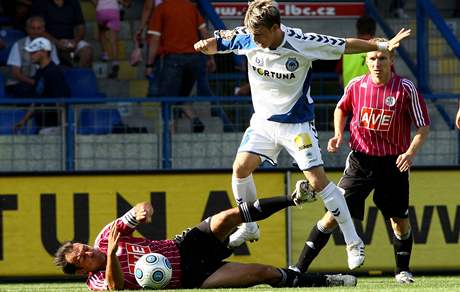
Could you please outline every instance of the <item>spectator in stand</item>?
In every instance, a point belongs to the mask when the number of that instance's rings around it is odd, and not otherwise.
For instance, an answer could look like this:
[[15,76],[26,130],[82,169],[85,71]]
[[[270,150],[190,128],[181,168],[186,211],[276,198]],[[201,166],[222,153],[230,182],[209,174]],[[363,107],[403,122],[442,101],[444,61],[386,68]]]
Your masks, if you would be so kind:
[[[31,57],[30,53],[26,51],[25,47],[29,45],[33,40],[43,35],[45,31],[45,23],[43,18],[39,16],[35,16],[28,19],[26,23],[26,28],[27,36],[15,42],[12,47],[8,56],[7,65],[10,66],[9,75],[10,75],[7,80],[5,90],[8,95],[14,97],[31,97],[35,96],[35,81],[34,76],[37,70],[36,65],[32,63]],[[51,45],[51,58],[54,63],[58,65],[59,61],[56,48],[54,44]]]
[[102,48],[101,60],[105,62],[109,61],[109,57],[107,45],[106,46],[107,33],[110,33],[110,41],[112,57],[111,71],[108,75],[109,78],[117,78],[119,69],[118,52],[118,34],[120,30],[120,8],[117,0],[91,0],[96,6],[96,18],[98,25],[98,34],[101,50]]
[[[40,98],[64,98],[70,96],[70,91],[63,73],[62,69],[51,60],[51,43],[47,38],[40,37],[35,39],[26,46],[25,50],[30,53],[31,59],[33,63],[39,66],[35,76],[35,84],[36,96]],[[62,130],[60,126],[61,125],[60,116],[58,110],[44,108],[36,109],[43,106],[48,107],[57,106],[52,104],[44,105],[32,105],[29,111],[20,122],[16,125],[16,129],[22,128],[30,118],[34,117],[36,123],[39,128],[39,134],[50,135],[56,135],[60,134]]]
[[[148,32],[151,36],[149,43],[149,50],[146,68],[146,76],[150,75],[151,72],[154,67],[154,62],[160,42],[162,46],[163,58],[161,73],[159,77],[159,96],[188,96],[199,77],[201,63],[200,56],[194,49],[194,44],[199,40],[197,30],[199,31],[201,38],[205,39],[208,35],[204,20],[195,6],[188,0],[168,0],[157,6],[150,20]],[[191,119],[193,132],[203,132],[204,126],[200,119],[197,117],[190,104],[186,104],[183,111],[187,118]],[[214,58],[208,58],[208,64],[209,68],[215,67]]]
[[42,16],[46,23],[46,29],[45,36],[55,44],[58,50],[58,54],[62,65],[67,66],[73,66],[73,59],[76,58],[80,67],[85,67],[92,68],[93,51],[89,43],[84,41],[85,31],[85,23],[80,4],[78,0],[38,0],[33,2],[32,14]]
[[[346,87],[351,79],[368,73],[368,68],[366,62],[365,63],[367,53],[360,53],[356,54],[349,54],[343,55],[341,59],[337,64],[336,71],[339,76],[339,81],[342,86]],[[357,37],[358,39],[369,40],[375,37],[376,29],[376,23],[374,19],[368,16],[362,16],[357,19],[356,23]]]
[[394,0],[391,2],[390,9],[390,14],[396,18],[404,19],[408,19],[409,17],[406,13],[404,9],[405,4],[405,0]]

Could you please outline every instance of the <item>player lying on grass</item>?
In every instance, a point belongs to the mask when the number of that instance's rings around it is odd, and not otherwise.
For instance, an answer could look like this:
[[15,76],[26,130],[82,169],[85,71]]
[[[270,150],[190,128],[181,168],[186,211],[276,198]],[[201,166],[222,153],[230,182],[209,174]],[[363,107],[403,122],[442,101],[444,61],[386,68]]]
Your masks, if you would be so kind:
[[140,203],[121,217],[108,224],[97,237],[93,247],[82,243],[74,242],[65,242],[56,253],[55,264],[68,274],[88,274],[87,287],[92,290],[142,289],[135,280],[134,269],[136,260],[144,254],[154,252],[162,254],[168,258],[171,263],[173,271],[171,280],[166,289],[185,288],[247,287],[259,284],[266,284],[276,287],[346,286],[356,285],[356,277],[348,275],[324,275],[302,274],[288,269],[284,269],[262,264],[248,264],[223,261],[232,254],[232,250],[227,247],[229,234],[241,223],[263,220],[279,210],[304,202],[309,194],[301,188],[297,188],[290,197],[284,196],[260,199],[253,202],[246,202],[236,207],[228,209],[208,218],[193,228],[187,230],[173,240],[151,240],[131,236],[138,224],[150,222],[154,210],[150,203]]

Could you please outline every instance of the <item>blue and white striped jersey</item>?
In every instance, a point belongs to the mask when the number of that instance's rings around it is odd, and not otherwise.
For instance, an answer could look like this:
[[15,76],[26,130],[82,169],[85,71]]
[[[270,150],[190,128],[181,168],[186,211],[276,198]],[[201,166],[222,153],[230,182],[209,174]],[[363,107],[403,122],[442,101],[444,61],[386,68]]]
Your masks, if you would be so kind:
[[232,30],[217,31],[213,34],[216,38],[218,53],[227,53],[231,52],[241,55],[246,55],[248,63],[248,72],[252,95],[253,104],[256,115],[272,121],[283,123],[299,123],[314,120],[314,110],[313,101],[310,95],[310,84],[312,72],[312,61],[319,59],[328,60],[339,59],[344,52],[346,43],[345,39],[312,33],[303,33],[299,28],[292,28],[281,25],[281,29],[284,31],[284,39],[277,49],[261,48],[256,45],[251,34],[243,27],[239,27]]

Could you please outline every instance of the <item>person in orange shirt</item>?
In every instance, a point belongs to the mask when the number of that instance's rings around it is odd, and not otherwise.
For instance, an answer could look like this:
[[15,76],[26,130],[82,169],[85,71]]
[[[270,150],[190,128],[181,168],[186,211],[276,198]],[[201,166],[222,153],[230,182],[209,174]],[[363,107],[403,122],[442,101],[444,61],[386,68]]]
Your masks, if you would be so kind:
[[[198,31],[202,39],[208,38],[208,34],[205,22],[195,5],[188,0],[167,0],[156,7],[154,12],[150,19],[148,33],[151,37],[149,43],[149,49],[145,75],[149,75],[153,69],[155,57],[158,51],[158,47],[161,45],[163,57],[162,67],[158,82],[160,96],[186,96],[190,95],[192,89],[199,76],[200,68],[200,55],[194,50],[194,44],[199,40]],[[203,132],[204,126],[200,119],[197,117],[190,104],[186,104],[183,109],[185,116],[191,120],[193,132]],[[215,67],[215,63],[213,58],[208,58],[208,67]]]

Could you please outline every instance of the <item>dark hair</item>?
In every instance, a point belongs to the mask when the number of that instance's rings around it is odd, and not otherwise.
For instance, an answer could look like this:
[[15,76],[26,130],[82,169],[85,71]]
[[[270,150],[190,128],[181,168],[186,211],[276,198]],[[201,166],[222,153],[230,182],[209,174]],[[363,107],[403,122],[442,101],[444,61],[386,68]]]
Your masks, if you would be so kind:
[[73,241],[67,241],[59,247],[55,254],[54,261],[55,265],[59,267],[62,267],[63,272],[67,274],[75,274],[77,268],[74,264],[68,263],[65,257],[65,256],[73,251]]
[[269,0],[256,0],[250,3],[245,15],[244,23],[247,28],[252,29],[263,27],[270,29],[276,24],[280,27],[280,13],[278,9],[278,5],[275,1]]
[[364,15],[364,16],[359,17],[356,22],[356,29],[358,34],[361,35],[366,35],[375,36],[376,32],[376,23],[374,19],[368,16]]

